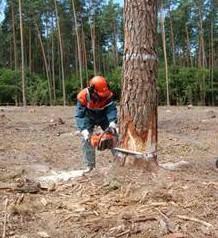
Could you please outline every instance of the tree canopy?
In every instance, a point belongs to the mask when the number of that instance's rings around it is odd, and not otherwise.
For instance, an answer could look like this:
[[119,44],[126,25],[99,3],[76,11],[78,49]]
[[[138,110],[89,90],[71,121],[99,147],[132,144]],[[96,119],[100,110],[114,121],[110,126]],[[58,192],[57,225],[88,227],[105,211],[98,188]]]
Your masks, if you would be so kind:
[[[22,9],[24,48],[24,59],[26,95],[28,104],[63,104],[63,86],[66,92],[66,103],[71,103],[75,100],[75,96],[80,89],[82,82],[85,87],[89,76],[95,72],[106,76],[113,91],[119,100],[122,69],[124,40],[123,31],[123,7],[111,0],[107,1],[103,0],[33,0],[24,0],[22,4]],[[164,16],[164,29],[158,22],[158,47],[159,69],[157,85],[158,89],[159,104],[166,104],[167,100],[165,72],[164,64],[165,64],[163,48],[162,32],[165,32],[166,53],[168,61],[169,96],[170,104],[179,105],[190,103],[205,105],[211,105],[218,104],[218,3],[214,0],[165,0],[158,10],[160,16]],[[0,104],[22,104],[21,58],[20,26],[18,0],[6,0],[4,12],[5,17],[0,25]],[[73,2],[75,4],[76,22],[73,10]],[[61,46],[63,50],[63,56],[61,61]],[[82,80],[79,71],[81,66],[82,72]],[[81,53],[81,61],[77,55]],[[57,13],[55,7],[55,2],[57,7]],[[63,62],[63,71],[61,65]]]

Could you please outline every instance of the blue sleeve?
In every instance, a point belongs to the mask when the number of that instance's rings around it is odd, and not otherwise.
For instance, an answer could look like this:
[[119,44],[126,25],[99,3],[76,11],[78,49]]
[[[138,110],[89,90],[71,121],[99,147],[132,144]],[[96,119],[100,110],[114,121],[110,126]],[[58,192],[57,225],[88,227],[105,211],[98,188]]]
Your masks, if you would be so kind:
[[88,129],[89,125],[89,119],[86,114],[86,107],[84,106],[78,101],[76,107],[76,114],[75,116],[77,128],[81,130],[79,131],[85,130],[83,129]]
[[117,123],[117,110],[116,105],[114,101],[113,101],[107,106],[106,111],[106,115],[109,122],[109,123],[113,121],[116,123]]

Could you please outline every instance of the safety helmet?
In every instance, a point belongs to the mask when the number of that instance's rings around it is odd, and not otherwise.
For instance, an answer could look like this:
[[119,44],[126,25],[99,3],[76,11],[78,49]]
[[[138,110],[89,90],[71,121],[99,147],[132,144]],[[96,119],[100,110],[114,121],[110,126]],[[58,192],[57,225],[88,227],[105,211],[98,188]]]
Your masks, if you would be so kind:
[[92,87],[97,94],[101,97],[108,97],[111,93],[108,87],[106,80],[103,76],[97,76],[93,77],[90,81],[90,87]]

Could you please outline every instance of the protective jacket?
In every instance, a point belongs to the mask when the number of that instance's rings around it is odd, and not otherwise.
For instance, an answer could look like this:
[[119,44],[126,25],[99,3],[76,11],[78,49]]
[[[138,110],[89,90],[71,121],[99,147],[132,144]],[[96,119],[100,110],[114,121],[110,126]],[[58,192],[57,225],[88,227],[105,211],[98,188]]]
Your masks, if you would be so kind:
[[77,100],[76,113],[75,117],[77,126],[81,131],[85,129],[90,130],[91,130],[96,126],[100,125],[104,131],[108,126],[111,121],[117,121],[117,111],[115,102],[113,100],[113,94],[111,91],[107,98],[100,98],[100,100],[96,102],[92,100],[89,93],[88,88],[84,88],[77,96]]

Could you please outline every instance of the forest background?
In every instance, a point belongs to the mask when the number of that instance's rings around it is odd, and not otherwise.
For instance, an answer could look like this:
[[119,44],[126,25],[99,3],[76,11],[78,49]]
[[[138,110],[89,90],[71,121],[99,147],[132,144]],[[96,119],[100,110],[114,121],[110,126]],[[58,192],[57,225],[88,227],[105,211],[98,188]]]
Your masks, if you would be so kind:
[[[101,0],[24,0],[0,0],[0,7],[5,16],[1,18],[0,29],[0,105],[69,105],[75,103],[76,95],[80,89],[86,86],[90,75],[97,74],[105,75],[109,82],[111,88],[115,93],[115,97],[119,100],[121,88],[124,39],[123,20],[123,5],[112,0],[107,1]],[[166,0],[159,4],[157,42],[158,64],[157,87],[159,105],[183,105],[187,104],[200,105],[218,105],[218,2],[214,0]]]

